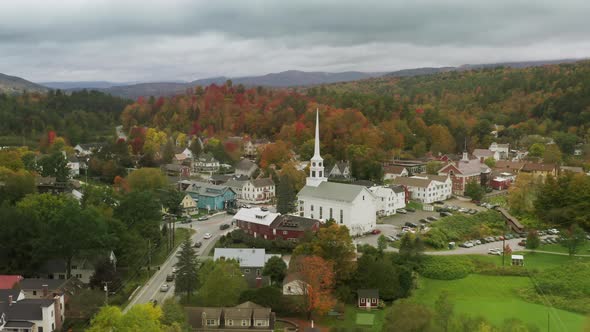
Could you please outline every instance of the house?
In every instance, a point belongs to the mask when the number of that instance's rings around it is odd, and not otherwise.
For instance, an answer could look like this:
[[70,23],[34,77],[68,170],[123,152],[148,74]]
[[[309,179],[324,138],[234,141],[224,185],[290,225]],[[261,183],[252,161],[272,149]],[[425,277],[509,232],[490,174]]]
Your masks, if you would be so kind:
[[180,184],[183,185],[187,184],[185,191],[190,194],[193,199],[197,201],[197,205],[199,209],[216,210],[222,210],[233,207],[235,206],[236,198],[236,193],[229,187],[225,185],[216,185],[208,183],[195,181],[185,181]]
[[217,307],[185,307],[187,322],[192,331],[202,332],[223,331],[248,331],[273,332],[275,328],[275,313],[270,309],[251,302],[246,302],[234,307],[223,308]]
[[270,143],[271,142],[265,139],[257,139],[255,140],[249,140],[245,143],[243,147],[245,156],[253,157],[257,156],[260,150],[264,148],[264,146]]
[[498,160],[494,166],[494,170],[502,172],[506,172],[514,174],[518,174],[524,166],[526,164],[523,162],[518,161]]
[[491,169],[479,159],[470,159],[466,151],[464,152],[461,160],[446,165],[441,168],[438,173],[439,175],[448,176],[451,178],[453,186],[452,191],[454,195],[464,196],[466,185],[470,182],[475,182],[487,187],[491,173]]
[[514,266],[524,266],[524,256],[522,255],[511,255],[511,265]]
[[79,160],[76,156],[70,155],[71,156],[67,156],[67,166],[70,172],[70,176],[71,178],[80,176],[80,172],[81,164]]
[[306,293],[306,289],[310,286],[304,281],[303,281],[298,273],[290,273],[285,276],[282,286],[282,291],[283,295],[303,295]]
[[218,160],[214,158],[213,154],[207,153],[203,153],[195,160],[194,165],[194,170],[197,172],[218,172],[220,168],[220,164]]
[[22,292],[16,296],[13,294],[1,294],[7,292],[1,292],[0,296],[4,295],[7,298],[0,298],[0,331],[7,331],[30,332],[41,332],[45,331],[50,332],[56,331],[61,329],[64,319],[63,311],[64,307],[63,296],[57,295],[53,298],[45,299],[34,299],[22,298]]
[[251,236],[272,240],[279,238],[292,241],[296,241],[304,236],[306,232],[317,232],[320,226],[319,220],[289,215],[282,215],[258,208],[242,208],[234,216],[233,221],[236,226]]
[[383,168],[384,174],[384,180],[391,180],[401,176],[405,177],[409,176],[409,172],[407,168],[403,166],[397,165],[392,165],[390,166],[386,166]]
[[104,145],[103,143],[87,143],[85,144],[78,144],[74,147],[74,151],[75,151],[77,156],[83,156],[83,157],[92,155],[93,154],[100,151]]
[[24,279],[21,275],[0,275],[0,290],[7,289],[11,289],[17,284]]
[[190,194],[186,194],[182,200],[180,204],[182,211],[183,214],[189,216],[194,214],[198,211],[197,207],[197,203]]
[[377,205],[376,198],[367,187],[350,184],[328,182],[324,172],[323,159],[320,154],[319,121],[319,111],[316,115],[315,139],[314,154],[311,159],[310,173],[306,180],[306,184],[298,193],[298,204],[300,216],[313,219],[317,218],[321,220],[334,219],[337,224],[346,226],[349,230],[351,235],[361,235],[374,229],[376,225],[376,217]]
[[488,149],[474,149],[473,153],[473,156],[480,160],[480,162],[484,163],[486,159],[491,158],[495,160],[500,160],[500,155],[497,151],[493,151]]
[[409,176],[416,174],[424,173],[425,172],[426,162],[421,160],[393,160],[388,162],[384,163],[383,167],[394,166],[400,166],[405,167],[407,171]]
[[550,176],[556,177],[558,172],[558,168],[556,164],[532,163],[526,163],[521,170],[521,172],[531,174],[533,177],[545,179],[546,177]]
[[347,180],[351,178],[351,172],[350,163],[347,161],[341,161],[339,162],[338,162],[334,165],[329,173],[328,177],[330,178],[339,179],[345,179]]
[[242,189],[241,200],[248,203],[261,204],[268,203],[275,198],[275,185],[273,180],[269,177],[270,178],[263,178],[251,180],[246,181]]
[[190,167],[185,165],[179,164],[166,164],[161,166],[162,170],[167,176],[172,177],[190,177],[191,173],[190,171]]
[[505,190],[509,188],[512,182],[513,181],[509,178],[500,176],[496,176],[495,178],[494,176],[490,182],[490,185],[493,189],[498,190]]
[[234,168],[235,168],[235,175],[238,176],[244,176],[249,178],[253,176],[257,169],[258,171],[258,166],[253,162],[248,159],[244,158],[237,163]]
[[265,249],[247,248],[214,248],[214,260],[224,259],[227,260],[235,260],[239,263],[240,269],[245,277],[250,276],[262,276],[262,271],[266,263],[271,257],[276,256],[280,257],[280,255],[270,254],[266,254]]
[[491,151],[498,154],[498,159],[495,160],[505,160],[509,159],[510,152],[509,148],[509,144],[502,144],[494,142],[490,144],[489,150]]
[[68,282],[68,280],[60,279],[32,278],[25,278],[18,284],[18,288],[21,289],[25,296],[25,298],[31,299],[42,299],[50,297],[56,294],[62,294],[65,286]]
[[396,186],[374,186],[368,189],[376,196],[377,202],[377,215],[382,216],[389,216],[395,214],[397,209],[405,208],[406,204],[405,193],[404,187],[398,185]]
[[360,289],[357,291],[358,301],[358,307],[361,308],[377,308],[379,304],[379,293],[378,289]]
[[417,201],[428,204],[438,201],[442,201],[448,199],[452,196],[452,181],[449,176],[445,176],[424,174],[408,177],[399,177],[393,180],[393,185],[403,186],[410,195],[410,198]]
[[[41,278],[52,279],[59,279],[62,283],[67,279],[66,276],[67,272],[66,263],[63,259],[53,259],[46,262],[41,267],[38,272],[38,274]],[[77,278],[83,283],[88,284],[92,275],[95,273],[95,266],[89,259],[81,258],[73,258],[71,265],[71,276]],[[28,281],[32,279],[24,279]]]

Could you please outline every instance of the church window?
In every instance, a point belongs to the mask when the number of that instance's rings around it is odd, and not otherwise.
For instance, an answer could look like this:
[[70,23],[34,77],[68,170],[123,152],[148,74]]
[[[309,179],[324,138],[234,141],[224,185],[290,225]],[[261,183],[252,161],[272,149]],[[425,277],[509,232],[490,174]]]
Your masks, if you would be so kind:
[[330,219],[333,219],[333,209],[331,208],[330,207],[329,214]]
[[340,209],[340,224],[343,224],[343,211],[344,210]]
[[314,207],[312,204],[310,207],[311,212],[312,211],[314,211]]
[[319,171],[319,177],[322,177],[322,171]]
[[322,219],[323,217],[323,209],[320,205],[319,210],[319,218]]
[[314,166],[315,168],[316,164],[315,161],[314,163],[313,161],[312,166]]
[[314,171],[312,171],[312,177],[316,177],[316,172]]

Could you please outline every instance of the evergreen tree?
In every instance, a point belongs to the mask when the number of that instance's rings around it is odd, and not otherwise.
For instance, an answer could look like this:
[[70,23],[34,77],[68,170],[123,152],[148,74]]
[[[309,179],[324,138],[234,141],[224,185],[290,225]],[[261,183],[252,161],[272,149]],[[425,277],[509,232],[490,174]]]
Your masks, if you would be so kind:
[[266,262],[263,271],[263,275],[269,276],[272,282],[276,284],[281,284],[286,274],[287,266],[281,257],[273,256]]
[[281,176],[280,179],[277,190],[277,212],[284,214],[294,211],[294,204],[296,197],[293,185],[290,178],[286,176]]
[[180,293],[184,291],[189,301],[192,294],[199,286],[198,273],[198,265],[197,256],[192,246],[190,238],[185,240],[178,256],[178,261],[176,265],[177,269],[177,274],[175,284],[175,290]]

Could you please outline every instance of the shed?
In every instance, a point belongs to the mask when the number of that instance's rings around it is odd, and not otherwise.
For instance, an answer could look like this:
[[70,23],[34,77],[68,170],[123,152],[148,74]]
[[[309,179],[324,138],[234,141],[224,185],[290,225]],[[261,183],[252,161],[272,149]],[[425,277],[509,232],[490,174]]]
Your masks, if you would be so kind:
[[511,255],[511,265],[514,266],[524,266],[524,256],[522,255]]
[[360,289],[357,291],[358,297],[358,307],[361,308],[377,308],[379,303],[379,290],[377,289]]

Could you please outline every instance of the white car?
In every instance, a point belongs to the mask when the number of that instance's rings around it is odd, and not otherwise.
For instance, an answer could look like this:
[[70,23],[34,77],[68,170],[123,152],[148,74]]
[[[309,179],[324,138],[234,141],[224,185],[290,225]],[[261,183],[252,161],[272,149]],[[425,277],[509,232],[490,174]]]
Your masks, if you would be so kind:
[[170,289],[169,288],[168,284],[162,284],[160,288],[160,292],[166,292]]
[[172,272],[174,275],[177,271],[177,268],[175,267],[172,268]]
[[500,248],[493,248],[488,250],[488,254],[493,255],[502,255],[502,252]]
[[204,235],[204,239],[210,239],[212,236],[212,234],[210,233],[205,233]]
[[560,233],[559,232],[557,229],[549,229],[547,232],[550,234],[556,235]]

